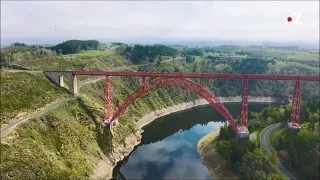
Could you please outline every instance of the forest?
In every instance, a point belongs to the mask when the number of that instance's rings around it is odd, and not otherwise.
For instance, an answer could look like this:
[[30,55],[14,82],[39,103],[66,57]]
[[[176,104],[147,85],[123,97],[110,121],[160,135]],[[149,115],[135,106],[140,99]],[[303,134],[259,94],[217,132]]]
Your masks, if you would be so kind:
[[[118,49],[118,51],[120,54],[125,56],[129,59],[135,64],[138,64],[144,62],[155,62],[158,56],[168,56],[175,57],[179,55],[179,51],[178,50],[167,46],[161,45],[148,45],[144,46],[140,45],[134,45],[133,47],[131,46],[123,46]],[[123,48],[120,51],[119,49]]]
[[319,164],[320,166],[319,157],[319,132],[320,110],[319,104],[320,96],[309,98],[304,102],[303,101],[301,108],[301,131],[293,131],[289,129],[284,128],[277,131],[271,134],[271,142],[274,146],[277,151],[283,150],[288,152],[289,157],[286,163],[294,169],[298,176],[302,179],[312,180],[319,177]]
[[254,141],[249,140],[244,144],[240,146],[236,144],[235,138],[236,134],[232,127],[225,125],[220,128],[220,133],[217,140],[216,144],[217,152],[225,159],[232,163],[232,165],[237,172],[241,175],[241,179],[270,179],[285,180],[285,177],[278,172],[276,168],[276,155],[277,154],[273,153],[269,156],[266,149],[260,149],[258,143]]
[[[277,134],[276,142],[274,140],[275,150],[279,151],[284,149],[288,151],[290,158],[288,164],[291,164],[295,171],[300,173],[301,179],[312,179],[318,175],[319,159],[319,123],[320,119],[319,115],[320,111],[319,104],[320,96],[319,95],[307,99],[301,103],[301,121],[302,127],[300,132],[299,132],[284,128],[279,131],[283,133]],[[249,179],[264,179],[265,176],[270,176],[270,173],[275,173],[275,166],[269,163],[273,161],[276,151],[269,158],[264,150],[258,150],[259,144],[260,143],[249,141],[244,146],[240,147],[235,145],[235,132],[231,126],[225,126],[220,128],[220,133],[216,147],[219,154],[226,159],[230,160],[244,178]],[[257,129],[267,127],[268,125],[281,122],[285,128],[290,117],[291,104],[276,106],[271,106],[264,108],[259,112],[249,112],[249,131],[252,132]],[[251,173],[248,172],[248,168],[251,168]],[[255,165],[260,164],[259,167]]]
[[55,50],[57,53],[62,54],[72,54],[77,53],[81,51],[88,50],[97,50],[99,45],[99,41],[95,40],[69,40],[51,47],[50,48],[51,50]]
[[25,47],[21,47],[19,48],[14,48],[6,50],[2,50],[0,54],[1,54],[1,68],[8,67],[13,63],[22,61],[36,59],[46,57],[55,56],[56,54],[56,52],[48,49],[42,48],[35,48]]

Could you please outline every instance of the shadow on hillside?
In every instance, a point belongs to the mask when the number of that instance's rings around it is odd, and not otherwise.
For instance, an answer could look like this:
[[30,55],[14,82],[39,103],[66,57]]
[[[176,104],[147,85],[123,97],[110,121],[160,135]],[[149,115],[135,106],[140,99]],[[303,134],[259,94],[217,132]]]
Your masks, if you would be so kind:
[[90,117],[94,123],[95,124],[96,140],[99,147],[100,147],[104,154],[106,154],[106,155],[111,152],[113,148],[112,137],[112,133],[105,128],[104,129],[102,121],[96,119],[98,118],[94,115],[95,110],[96,111],[98,110],[93,109],[85,104],[83,100],[81,98],[77,98],[77,100],[79,104],[86,112]]

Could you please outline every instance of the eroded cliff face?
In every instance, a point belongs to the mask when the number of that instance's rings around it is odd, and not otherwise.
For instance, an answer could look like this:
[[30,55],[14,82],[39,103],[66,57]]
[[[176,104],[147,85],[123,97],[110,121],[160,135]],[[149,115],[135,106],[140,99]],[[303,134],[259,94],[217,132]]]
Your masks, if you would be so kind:
[[98,163],[91,176],[90,175],[90,179],[111,179],[112,177],[113,168],[116,166],[117,162],[121,161],[122,160],[131,153],[135,146],[139,144],[141,142],[142,134],[143,130],[139,129],[141,130],[138,130],[134,133],[125,138],[124,144],[122,144],[113,149],[113,151],[108,155],[101,154],[101,158],[102,158],[99,163]]

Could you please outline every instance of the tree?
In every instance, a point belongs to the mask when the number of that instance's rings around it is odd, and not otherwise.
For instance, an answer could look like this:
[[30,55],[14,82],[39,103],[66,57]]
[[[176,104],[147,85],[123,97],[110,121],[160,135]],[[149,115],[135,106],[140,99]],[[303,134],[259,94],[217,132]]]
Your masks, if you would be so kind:
[[276,151],[273,149],[271,154],[269,158],[270,162],[274,165],[278,164],[277,163],[277,158]]
[[196,59],[192,56],[188,56],[190,55],[186,56],[186,62],[189,63],[193,63],[195,60]]

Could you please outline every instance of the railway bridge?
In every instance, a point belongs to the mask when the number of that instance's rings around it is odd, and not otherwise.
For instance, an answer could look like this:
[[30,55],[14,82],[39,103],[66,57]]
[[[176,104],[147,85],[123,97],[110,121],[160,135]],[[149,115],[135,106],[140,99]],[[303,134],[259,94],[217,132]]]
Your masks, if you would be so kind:
[[[76,70],[74,71],[45,71],[44,74],[53,82],[58,85],[63,86],[63,76],[66,76],[69,82],[69,91],[75,95],[78,93],[77,86],[78,82],[76,77],[80,75],[93,76],[105,76],[104,111],[104,122],[111,131],[113,125],[124,112],[136,99],[154,89],[167,86],[177,86],[191,91],[207,101],[212,106],[225,118],[237,133],[238,137],[247,137],[249,133],[248,128],[248,80],[275,80],[294,81],[296,82],[294,92],[290,120],[288,124],[289,128],[300,129],[300,114],[301,88],[301,81],[320,81],[320,76],[314,75],[282,75],[260,74],[227,74],[205,73],[168,72],[116,72],[96,71]],[[215,95],[205,87],[203,81],[205,79],[229,79],[240,80],[244,81],[243,86],[241,108],[240,118],[238,124],[229,112]],[[116,109],[113,104],[112,90],[111,85],[111,76],[133,77],[137,77],[141,78],[141,87],[134,92]],[[193,82],[190,78],[196,78],[200,79],[200,83]],[[149,80],[152,76],[153,80]]]

